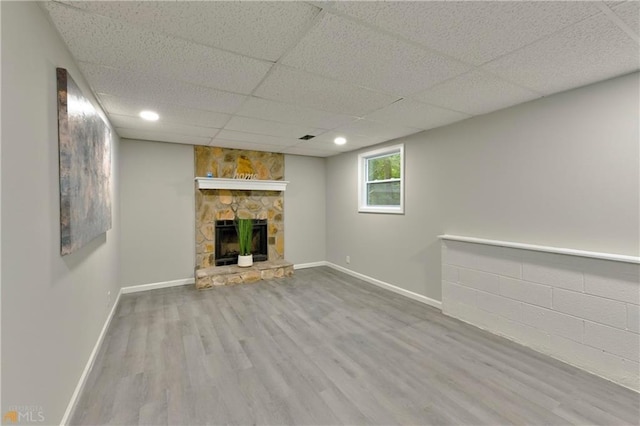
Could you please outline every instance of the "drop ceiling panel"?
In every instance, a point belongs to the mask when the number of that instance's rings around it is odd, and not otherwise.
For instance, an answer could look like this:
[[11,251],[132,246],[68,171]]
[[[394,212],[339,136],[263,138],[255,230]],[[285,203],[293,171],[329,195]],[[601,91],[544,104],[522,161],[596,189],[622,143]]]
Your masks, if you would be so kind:
[[497,75],[538,91],[548,94],[570,89],[628,73],[639,68],[639,54],[638,45],[624,32],[604,15],[600,15],[586,20],[486,65],[483,68]]
[[[373,145],[384,141],[384,138],[359,135],[351,131],[341,130],[337,130],[329,131],[308,141],[304,141],[307,146],[319,149],[342,151],[347,151],[351,150],[355,147],[360,147]],[[343,137],[347,139],[347,144],[340,146],[335,144],[334,141],[338,137]]]
[[176,143],[194,145],[208,145],[212,138],[167,133],[169,132],[148,130],[121,128],[116,128],[116,131],[121,138],[144,140],[153,141]]
[[321,157],[327,157],[341,153],[338,151],[326,150],[316,149],[312,148],[301,145],[295,145],[297,146],[290,147],[280,151],[285,154]]
[[348,123],[358,118],[346,115],[335,114],[295,105],[282,103],[255,97],[250,97],[242,106],[238,111],[238,115],[268,120],[277,121],[323,129],[331,129]]
[[341,12],[348,14],[364,21],[428,46],[462,60],[478,65],[526,45],[600,12],[594,2],[559,2],[515,1],[440,2],[335,2],[334,7]]
[[393,125],[409,127],[424,130],[448,124],[468,118],[470,115],[426,104],[409,99],[403,99],[368,115],[364,118],[370,120]]
[[106,94],[118,97],[124,97],[155,103],[171,104],[188,108],[227,113],[234,113],[246,98],[246,96],[195,85],[181,81],[151,76],[85,63],[79,63],[80,69],[95,92],[99,94]]
[[297,139],[308,134],[315,135],[322,131],[311,127],[306,127],[272,121],[251,118],[245,117],[235,116],[223,127],[227,130],[231,130],[250,133],[254,133],[292,139]]
[[216,135],[220,129],[179,124],[169,123],[165,121],[157,121],[153,122],[144,120],[138,117],[133,117],[124,115],[110,114],[109,117],[113,125],[117,128],[123,128],[144,130],[158,132],[165,132],[173,134],[192,136],[205,137],[210,139]]
[[296,139],[277,137],[266,135],[262,135],[254,133],[249,133],[223,129],[217,134],[216,138],[221,139],[236,141],[249,142],[253,143],[277,146],[291,146],[301,141]]
[[380,141],[393,139],[419,132],[421,131],[421,129],[413,128],[391,124],[377,122],[363,119],[336,129],[337,132],[343,132],[349,135],[357,135]]
[[486,72],[475,70],[447,81],[431,88],[415,97],[416,99],[436,105],[474,115],[483,114],[541,97],[541,95],[528,89],[511,83]]
[[188,125],[217,128],[222,128],[230,117],[230,115],[202,110],[185,108],[173,105],[112,96],[111,95],[99,95],[100,102],[108,113],[137,117],[141,110],[151,110],[158,113],[162,122],[175,123],[180,123]]
[[468,70],[470,66],[434,53],[412,44],[381,33],[342,17],[326,14],[322,19],[283,60],[283,63],[301,69],[388,93],[406,95],[423,90],[439,82]]
[[[317,151],[321,153],[331,153],[335,155],[339,153],[348,152],[366,145],[357,145],[352,143],[348,143],[344,145],[337,145],[332,142],[334,141],[320,141],[311,140],[307,141],[304,141],[292,147],[287,148],[287,151],[292,150],[296,147],[299,152],[303,150],[308,152]],[[289,153],[293,153],[292,151]]]
[[332,152],[334,156],[337,154],[356,151],[363,150],[363,151],[376,149],[376,146],[381,142],[377,142],[365,145],[358,145],[348,142],[346,145],[340,146],[333,145],[327,142],[322,142],[324,143],[319,143],[311,147],[313,149],[317,149]]
[[367,113],[396,101],[398,97],[368,90],[346,83],[333,80],[290,68],[278,66],[273,71],[258,88],[255,93],[256,96],[287,103],[292,103],[337,114],[361,116]]
[[311,21],[319,11],[317,7],[301,2],[177,2],[158,1],[125,2],[84,1],[66,3],[143,28],[150,29],[202,44],[217,47],[250,56],[275,61],[295,42],[298,34],[309,25]]
[[283,149],[283,146],[277,145],[262,144],[243,141],[229,140],[218,138],[216,138],[211,141],[210,146],[225,148],[252,150],[267,152],[278,152]]
[[636,35],[640,35],[640,2],[636,1],[630,1],[613,8],[613,10],[618,17],[620,17],[629,28],[634,31]]
[[52,19],[75,58],[81,61],[103,65],[185,81],[204,86],[240,93],[250,93],[263,78],[271,67],[270,63],[246,57],[186,41],[162,34],[141,29],[135,26],[52,2],[47,2],[46,6]]

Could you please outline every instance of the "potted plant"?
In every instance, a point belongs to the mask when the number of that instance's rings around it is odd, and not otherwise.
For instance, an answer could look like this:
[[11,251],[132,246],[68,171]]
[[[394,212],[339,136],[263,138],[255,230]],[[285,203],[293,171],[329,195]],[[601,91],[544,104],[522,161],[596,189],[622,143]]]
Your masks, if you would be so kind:
[[251,219],[237,219],[235,223],[236,230],[238,237],[239,248],[238,265],[240,267],[248,267],[253,265],[253,257],[251,252],[253,235],[253,223]]

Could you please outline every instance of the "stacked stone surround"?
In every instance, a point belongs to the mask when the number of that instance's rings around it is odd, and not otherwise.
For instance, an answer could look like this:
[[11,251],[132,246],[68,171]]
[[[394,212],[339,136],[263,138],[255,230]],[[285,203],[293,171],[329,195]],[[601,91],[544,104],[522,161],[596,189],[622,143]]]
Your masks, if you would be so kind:
[[[215,220],[232,220],[236,218],[267,219],[268,257],[269,261],[284,260],[284,193],[279,191],[202,190],[195,186],[196,239],[196,271],[215,267]],[[195,146],[194,150],[195,162],[195,177],[206,177],[209,172],[215,178],[225,178],[232,179],[238,176],[251,176],[259,180],[284,180],[284,154],[201,146]]]

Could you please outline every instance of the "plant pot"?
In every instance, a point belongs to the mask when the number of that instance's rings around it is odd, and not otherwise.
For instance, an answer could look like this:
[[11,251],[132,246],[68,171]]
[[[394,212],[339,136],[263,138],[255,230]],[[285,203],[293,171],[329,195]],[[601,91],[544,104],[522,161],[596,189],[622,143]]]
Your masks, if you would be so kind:
[[254,255],[251,254],[247,255],[239,255],[238,258],[238,266],[241,267],[249,267],[253,265],[253,256]]

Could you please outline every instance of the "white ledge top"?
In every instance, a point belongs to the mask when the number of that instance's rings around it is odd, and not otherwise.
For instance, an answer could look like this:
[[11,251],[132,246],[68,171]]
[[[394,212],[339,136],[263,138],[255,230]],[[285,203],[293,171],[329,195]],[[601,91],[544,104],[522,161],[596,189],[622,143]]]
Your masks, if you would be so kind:
[[219,178],[197,177],[195,179],[199,189],[218,189],[241,190],[284,191],[289,181],[277,180],[238,179]]
[[528,250],[546,252],[592,258],[629,263],[640,264],[640,257],[608,253],[587,251],[572,249],[537,245],[521,243],[503,241],[461,236],[449,235],[445,234],[437,237],[443,240],[447,240],[474,243]]

